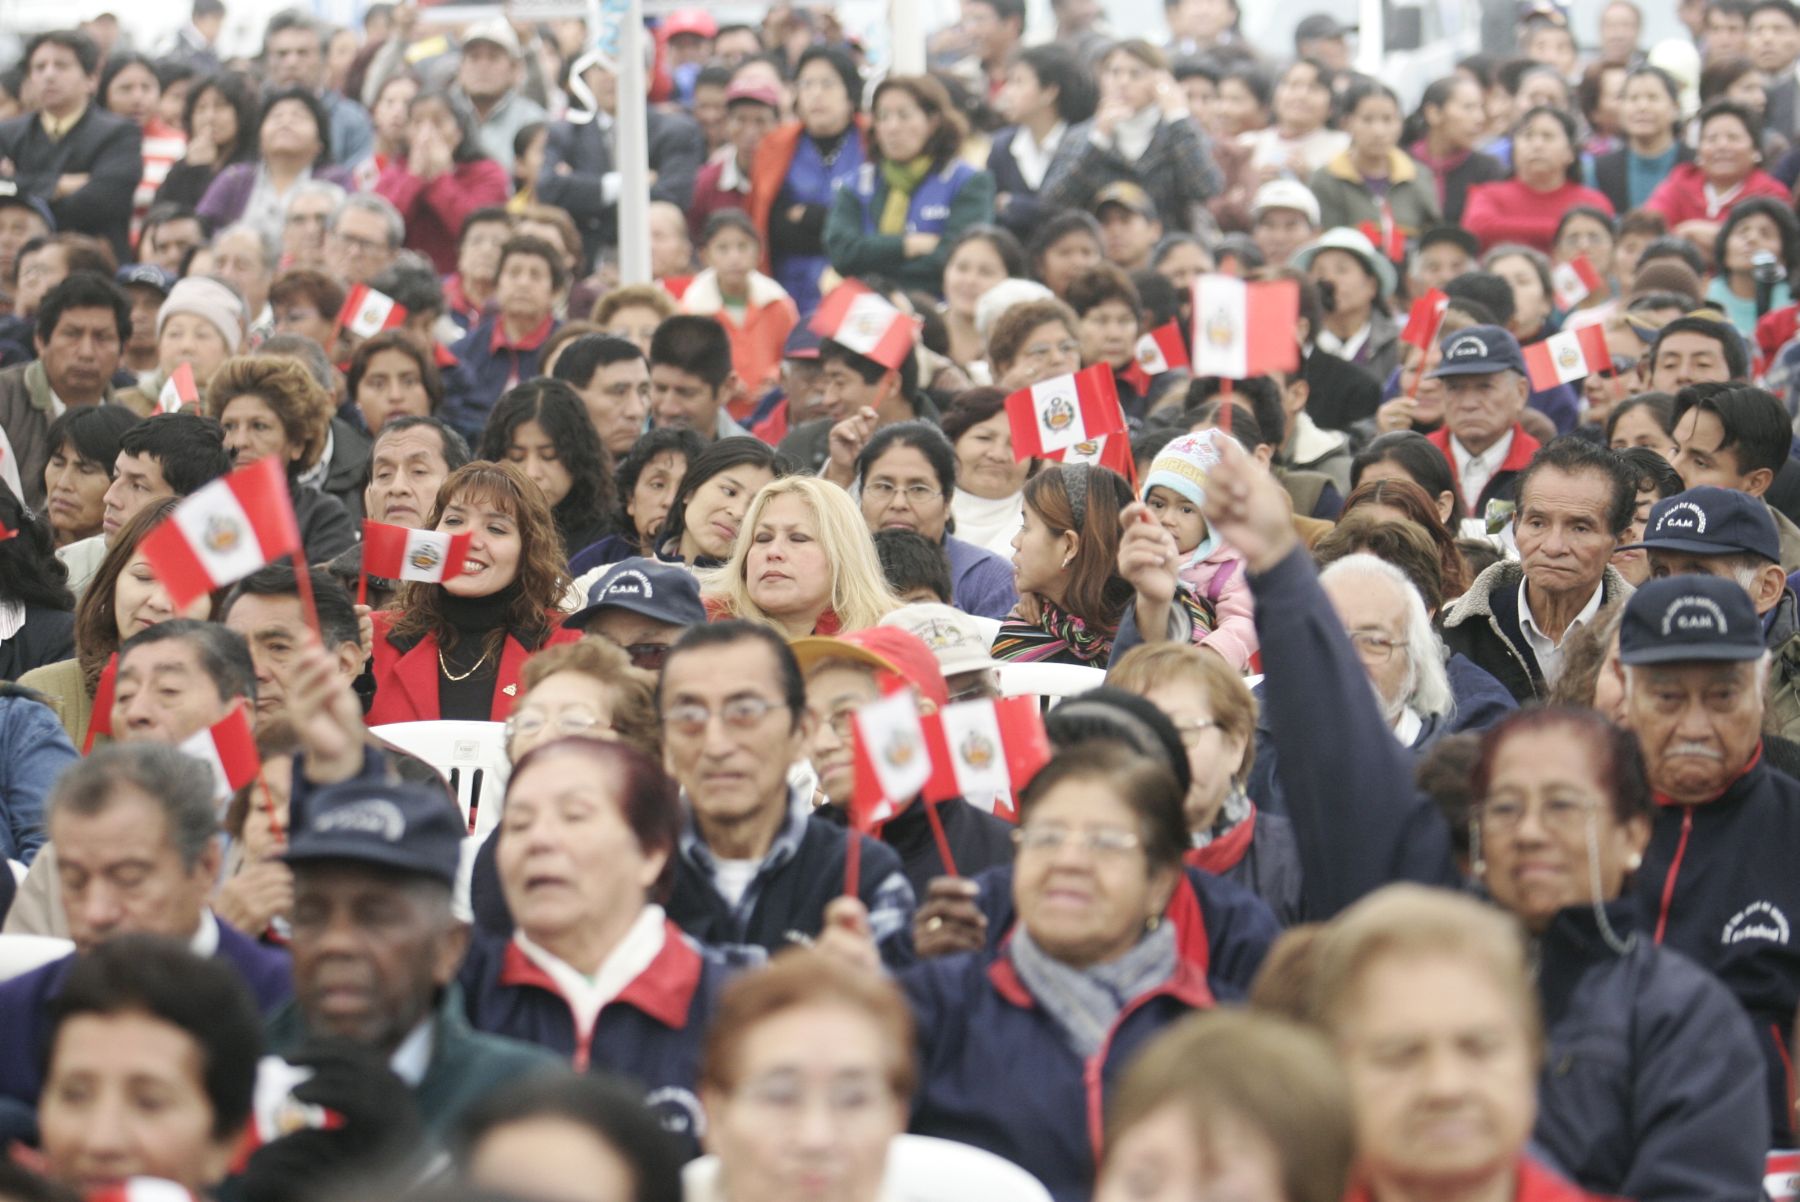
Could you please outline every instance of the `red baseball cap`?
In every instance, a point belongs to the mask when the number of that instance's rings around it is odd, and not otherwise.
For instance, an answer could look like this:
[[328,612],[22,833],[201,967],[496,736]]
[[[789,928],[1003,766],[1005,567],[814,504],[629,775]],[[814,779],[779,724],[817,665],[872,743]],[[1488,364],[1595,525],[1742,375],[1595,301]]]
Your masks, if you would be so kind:
[[665,39],[683,35],[691,35],[709,39],[717,35],[717,23],[710,13],[696,9],[683,9],[669,14],[661,24],[660,31]]
[[936,657],[923,640],[907,631],[892,627],[876,626],[835,636],[806,636],[789,643],[804,673],[816,664],[834,658],[848,659],[872,666],[889,678],[882,681],[884,694],[894,690],[890,686],[911,686],[940,710],[948,705],[948,690]]

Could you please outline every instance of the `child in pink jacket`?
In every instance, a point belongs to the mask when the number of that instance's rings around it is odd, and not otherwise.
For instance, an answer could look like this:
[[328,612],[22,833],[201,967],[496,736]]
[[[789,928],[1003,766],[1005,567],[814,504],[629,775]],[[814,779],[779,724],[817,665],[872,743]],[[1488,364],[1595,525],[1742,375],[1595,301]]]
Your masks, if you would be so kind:
[[1220,459],[1214,438],[1230,436],[1209,429],[1177,437],[1156,454],[1144,479],[1142,495],[1154,518],[1173,535],[1184,562],[1178,576],[1195,594],[1210,600],[1216,611],[1216,628],[1199,643],[1221,655],[1235,670],[1245,671],[1259,646],[1253,620],[1253,602],[1242,555],[1209,530],[1203,512],[1206,476]]

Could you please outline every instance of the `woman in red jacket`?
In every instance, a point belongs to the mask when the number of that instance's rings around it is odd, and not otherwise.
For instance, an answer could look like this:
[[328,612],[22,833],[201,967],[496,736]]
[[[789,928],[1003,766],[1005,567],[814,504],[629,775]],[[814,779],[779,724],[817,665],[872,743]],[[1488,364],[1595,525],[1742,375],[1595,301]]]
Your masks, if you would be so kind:
[[471,535],[458,574],[441,583],[404,582],[390,607],[374,614],[373,701],[367,717],[369,724],[445,719],[499,721],[507,718],[520,690],[520,673],[527,655],[547,645],[576,641],[579,632],[562,629],[557,605],[568,585],[560,538],[541,491],[511,464],[477,461],[455,471],[442,484],[428,527],[446,533]]
[[506,172],[497,162],[482,155],[469,120],[451,105],[445,93],[434,92],[417,94],[408,106],[407,153],[386,165],[374,190],[393,204],[406,220],[405,246],[429,257],[440,276],[456,271],[459,233],[465,220],[478,209],[504,203],[510,190]]
[[1788,188],[1761,168],[1761,121],[1747,109],[1730,101],[1715,101],[1700,113],[1697,155],[1693,162],[1676,165],[1645,203],[1645,208],[1663,216],[1671,232],[1689,240],[1709,254],[1728,214],[1737,203],[1752,196],[1769,196],[1789,204]]
[[1611,203],[1602,193],[1579,183],[1580,158],[1575,121],[1566,113],[1546,105],[1531,108],[1513,129],[1513,175],[1508,179],[1475,185],[1468,192],[1462,220],[1463,226],[1478,238],[1484,251],[1501,243],[1520,243],[1548,255],[1551,251],[1557,227],[1565,211],[1577,205],[1592,206],[1611,216]]

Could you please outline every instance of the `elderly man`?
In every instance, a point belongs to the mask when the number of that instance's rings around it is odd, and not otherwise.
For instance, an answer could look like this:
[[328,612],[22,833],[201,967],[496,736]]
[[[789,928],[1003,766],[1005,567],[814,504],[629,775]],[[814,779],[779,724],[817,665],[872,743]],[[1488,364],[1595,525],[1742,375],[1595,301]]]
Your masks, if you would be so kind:
[[1429,741],[1455,708],[1445,667],[1443,646],[1438,639],[1418,590],[1401,569],[1371,554],[1353,554],[1331,563],[1320,575],[1320,582],[1345,628],[1370,679],[1385,718],[1402,745],[1416,748]]
[[66,910],[74,953],[0,985],[0,1019],[9,1035],[0,1054],[0,1096],[30,1106],[40,1090],[48,1004],[57,996],[77,958],[114,936],[130,933],[162,935],[187,941],[196,953],[225,962],[237,971],[266,1014],[284,1004],[291,992],[287,955],[252,940],[216,918],[206,903],[222,864],[212,772],[204,763],[171,747],[147,744],[102,748],[68,768],[50,795],[48,831],[59,853],[54,882],[59,908]]
[[287,271],[304,270],[321,271],[325,269],[325,236],[328,222],[347,194],[342,187],[325,179],[309,179],[296,185],[283,216],[281,235],[281,255]]
[[1498,679],[1520,704],[1545,697],[1559,672],[1563,643],[1572,631],[1592,621],[1600,608],[1630,593],[1630,585],[1608,564],[1634,512],[1636,482],[1630,470],[1612,452],[1573,436],[1555,440],[1536,454],[1517,480],[1518,504],[1511,523],[1521,560],[1503,560],[1484,571],[1443,616],[1444,643]]
[[[693,627],[667,653],[657,697],[668,769],[682,787],[688,815],[677,858],[668,915],[697,940],[718,944],[755,944],[771,951],[816,937],[823,928],[825,906],[844,892],[846,833],[813,812],[811,796],[788,782],[789,766],[806,758],[813,725],[801,670],[787,644],[769,628],[740,620]],[[859,896],[870,912],[870,929],[887,963],[897,966],[911,957],[906,938],[915,896],[894,850],[866,836],[851,834],[862,841]]]
[[1721,979],[1750,1014],[1765,1056],[1773,1131],[1769,1147],[1792,1147],[1786,1047],[1800,993],[1800,961],[1795,958],[1791,924],[1800,912],[1800,877],[1793,871],[1793,849],[1800,846],[1800,783],[1769,766],[1761,753],[1768,660],[1762,621],[1744,588],[1731,579],[1684,575],[1650,580],[1627,602],[1620,628],[1619,653],[1624,672],[1626,721],[1643,747],[1649,782],[1659,799],[1650,844],[1634,880],[1640,913],[1660,943],[1688,956]]
[[635,666],[653,673],[660,671],[670,650],[687,629],[705,625],[708,620],[695,576],[683,568],[647,558],[634,557],[601,567],[584,576],[578,584],[586,589],[587,604],[565,618],[565,626],[583,630],[588,637],[604,639],[625,651]]
[[327,273],[346,285],[367,284],[395,261],[405,234],[404,219],[391,203],[379,196],[367,193],[356,193],[346,197],[332,213],[327,223],[324,254]]
[[245,312],[249,317],[249,332],[252,342],[259,342],[274,330],[274,317],[269,302],[269,293],[279,265],[281,253],[279,245],[253,224],[242,222],[222,229],[211,241],[213,255],[212,274],[233,287],[244,300]]
[[462,1114],[503,1083],[541,1072],[562,1071],[556,1058],[530,1045],[470,1030],[454,980],[467,943],[467,928],[453,916],[452,896],[465,829],[459,809],[440,787],[360,778],[320,789],[298,806],[285,858],[295,875],[295,899],[292,922],[294,1004],[270,1020],[271,1050],[289,1053],[309,1038],[338,1038],[378,1051],[412,1092],[427,1131],[436,1141],[445,1138]]
[[1490,502],[1510,500],[1516,496],[1518,477],[1541,445],[1518,422],[1531,394],[1522,352],[1514,335],[1498,326],[1476,325],[1449,335],[1441,341],[1442,358],[1429,377],[1441,380],[1446,395],[1444,425],[1427,436],[1450,463],[1453,480],[1473,520],[1484,520]]
[[153,742],[176,746],[216,724],[240,703],[256,707],[256,669],[244,636],[212,621],[176,618],[141,631],[125,641],[119,651],[111,730],[118,741],[129,743]]
[[360,105],[326,87],[326,61],[332,30],[295,7],[276,14],[266,25],[263,55],[270,88],[302,87],[319,96],[329,119],[328,144],[331,161],[342,164],[357,163],[369,153],[373,144],[373,122]]

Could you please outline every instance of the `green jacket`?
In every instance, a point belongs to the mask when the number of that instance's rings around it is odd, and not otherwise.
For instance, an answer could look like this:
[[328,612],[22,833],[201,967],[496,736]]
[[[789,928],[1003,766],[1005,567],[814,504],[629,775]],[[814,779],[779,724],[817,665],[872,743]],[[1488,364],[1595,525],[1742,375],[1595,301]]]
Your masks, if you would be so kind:
[[[864,203],[856,188],[847,185],[837,189],[824,227],[823,240],[833,268],[842,278],[876,275],[895,282],[907,290],[920,290],[941,298],[944,270],[951,244],[965,228],[994,221],[995,187],[993,176],[981,169],[972,173],[955,194],[936,249],[928,254],[909,258],[904,255],[903,236],[874,234],[864,232]],[[871,212],[881,213],[889,188],[878,173],[869,207]]]
[[[1314,173],[1309,186],[1320,204],[1320,229],[1343,226],[1355,229],[1364,222],[1381,225],[1380,205],[1345,151]],[[1434,180],[1429,171],[1397,149],[1391,153],[1387,199],[1396,225],[1411,239],[1442,220]]]

